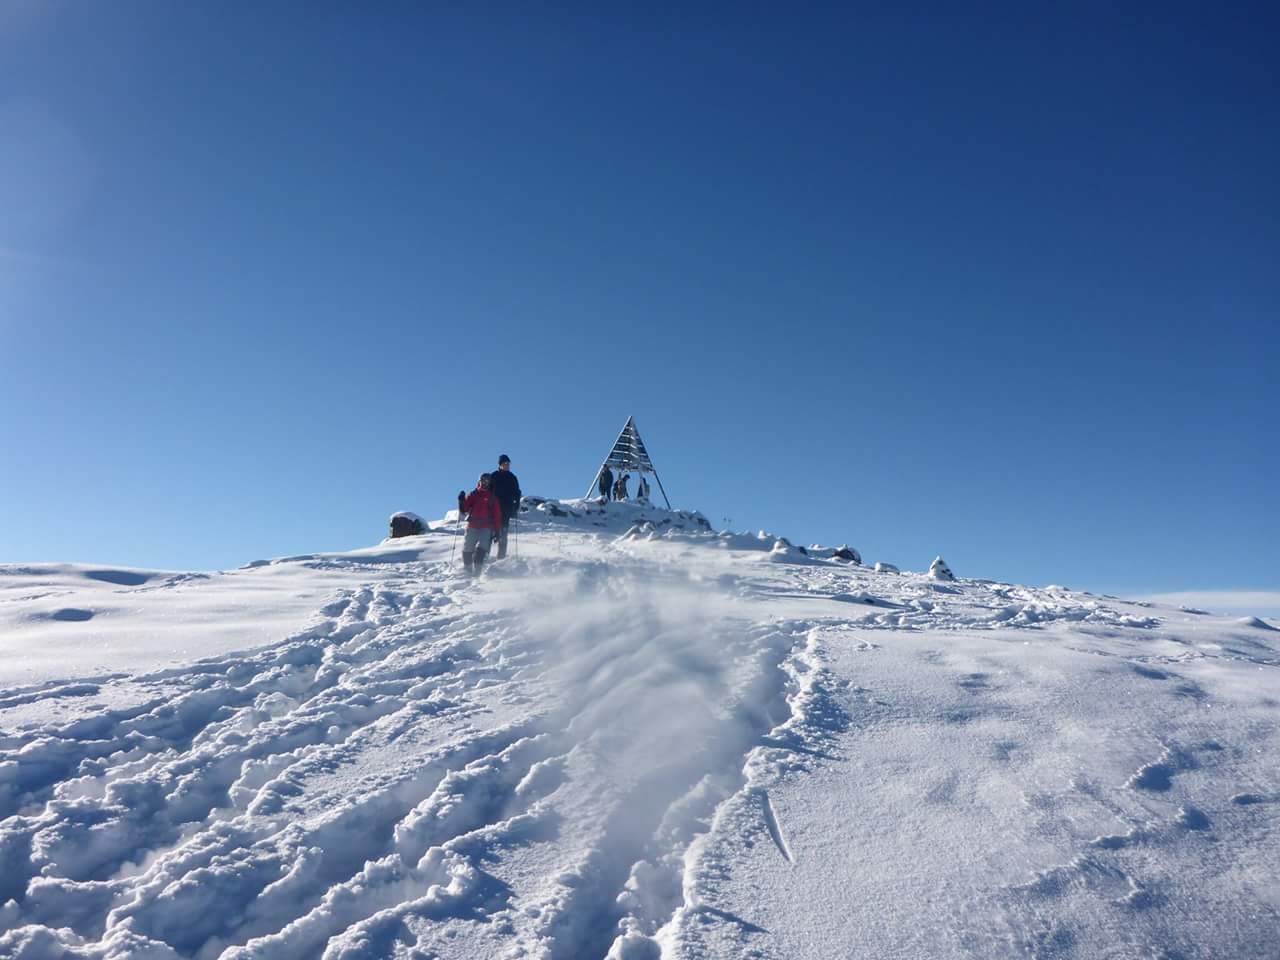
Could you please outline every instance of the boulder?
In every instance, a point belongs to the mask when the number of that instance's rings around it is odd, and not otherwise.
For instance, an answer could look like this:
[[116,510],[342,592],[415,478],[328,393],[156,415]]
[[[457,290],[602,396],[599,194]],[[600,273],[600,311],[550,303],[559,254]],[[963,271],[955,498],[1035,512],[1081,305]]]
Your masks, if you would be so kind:
[[890,573],[895,574],[899,573],[899,569],[895,565],[884,562],[876,562],[874,569],[876,573]]
[[861,557],[857,550],[842,544],[842,546],[833,553],[833,557],[858,565],[861,565]]
[[420,535],[426,531],[426,524],[420,516],[410,512],[398,512],[390,517],[390,538],[397,538]]

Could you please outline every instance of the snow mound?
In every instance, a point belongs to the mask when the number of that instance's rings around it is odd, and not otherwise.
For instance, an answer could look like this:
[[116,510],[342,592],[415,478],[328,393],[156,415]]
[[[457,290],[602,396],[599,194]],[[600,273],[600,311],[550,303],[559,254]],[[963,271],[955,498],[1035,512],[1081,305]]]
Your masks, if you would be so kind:
[[1259,617],[1253,616],[1247,616],[1238,619],[1236,622],[1241,626],[1272,631],[1279,629]]
[[880,573],[898,574],[900,572],[898,567],[892,564],[886,562],[878,561],[874,566],[875,572]]
[[794,546],[786,537],[779,537],[773,543],[769,550],[769,559],[774,562],[793,563],[800,563],[811,562],[807,550],[803,547]]
[[928,573],[929,577],[935,580],[951,582],[956,579],[953,573],[939,554],[930,565]]

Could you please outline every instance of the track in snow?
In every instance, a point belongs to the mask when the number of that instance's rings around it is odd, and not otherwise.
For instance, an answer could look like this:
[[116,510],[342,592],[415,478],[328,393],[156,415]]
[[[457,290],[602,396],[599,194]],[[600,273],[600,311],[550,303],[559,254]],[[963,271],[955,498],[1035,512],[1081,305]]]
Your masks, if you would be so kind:
[[[315,626],[274,648],[138,677],[111,677],[26,692],[27,702],[75,698],[77,716],[6,735],[0,813],[0,893],[5,927],[24,928],[28,944],[49,941],[87,958],[151,948],[175,957],[382,956],[403,940],[445,956],[493,955],[489,950],[556,958],[605,956],[623,923],[636,938],[654,933],[680,904],[680,858],[726,797],[744,786],[743,759],[788,714],[786,673],[779,668],[804,633],[783,623],[763,626],[735,613],[736,596],[714,584],[592,561],[509,564],[478,587],[438,569],[405,568],[403,579],[344,593],[320,610]],[[466,924],[470,946],[454,939]]]
[[225,960],[261,957],[615,958],[836,956],[854,941],[872,956],[913,947],[921,955],[1078,956],[1105,944],[1210,957],[1220,945],[1253,957],[1276,910],[1248,886],[1274,847],[1274,700],[1266,684],[1280,658],[1259,628],[1068,591],[880,573],[810,558],[755,537],[633,528],[616,542],[548,528],[524,541],[533,559],[506,561],[476,584],[447,569],[448,540],[433,534],[414,547],[280,561],[347,584],[378,578],[325,602],[310,627],[274,647],[149,674],[70,677],[0,693],[0,956]]

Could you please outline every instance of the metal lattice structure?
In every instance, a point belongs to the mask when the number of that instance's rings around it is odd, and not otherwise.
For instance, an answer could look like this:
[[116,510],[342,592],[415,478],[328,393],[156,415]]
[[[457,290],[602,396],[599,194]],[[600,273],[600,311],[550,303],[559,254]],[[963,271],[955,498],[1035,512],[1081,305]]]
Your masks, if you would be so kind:
[[598,468],[584,498],[589,498],[594,495],[601,475],[606,467],[625,473],[653,474],[669,511],[671,506],[657,472],[635,424],[634,417],[629,417],[607,457]]

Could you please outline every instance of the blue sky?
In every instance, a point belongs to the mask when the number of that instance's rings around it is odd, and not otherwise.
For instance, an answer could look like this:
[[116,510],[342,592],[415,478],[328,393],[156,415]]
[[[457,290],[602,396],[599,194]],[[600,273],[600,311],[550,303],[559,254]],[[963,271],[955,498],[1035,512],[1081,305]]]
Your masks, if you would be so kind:
[[919,569],[941,552],[959,574],[1127,592],[1277,589],[1280,316],[1280,79],[1271,44],[1280,22],[1274,7],[989,6],[981,16],[880,6],[784,14],[725,5],[686,10],[488,7],[482,14],[422,4],[142,4],[6,4],[0,28],[0,561],[62,560],[198,569],[376,541],[397,508],[437,516],[505,451],[530,493],[580,495],[628,414],[635,415],[674,501],[735,525],[859,547],[865,556]]

